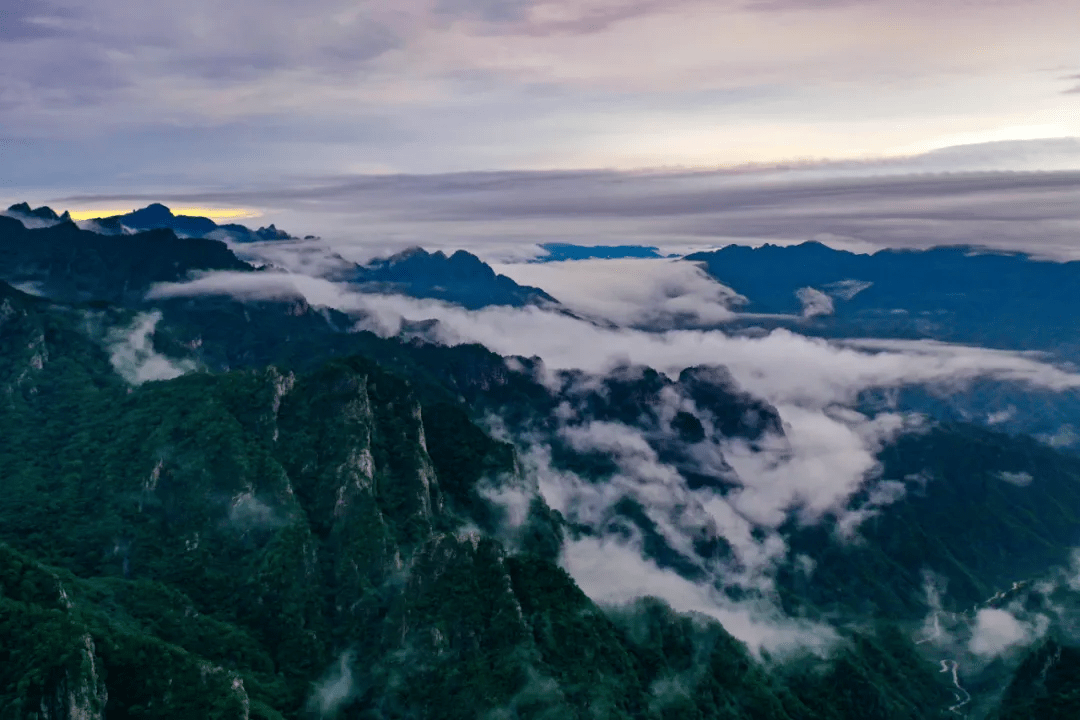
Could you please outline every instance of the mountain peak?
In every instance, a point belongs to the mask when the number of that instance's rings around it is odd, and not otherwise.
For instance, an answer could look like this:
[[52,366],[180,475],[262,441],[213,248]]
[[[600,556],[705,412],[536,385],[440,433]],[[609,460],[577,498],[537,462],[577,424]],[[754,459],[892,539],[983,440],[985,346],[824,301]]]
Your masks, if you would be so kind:
[[32,217],[49,221],[59,221],[70,218],[69,214],[66,210],[63,215],[59,215],[48,206],[41,206],[32,210],[28,202],[22,202],[9,206],[8,212],[28,217]]
[[143,208],[134,211],[123,217],[125,217],[141,225],[147,225],[159,223],[171,220],[176,217],[167,206],[159,203],[153,203]]
[[366,266],[357,266],[354,282],[380,292],[397,292],[415,297],[439,299],[473,309],[495,305],[521,306],[538,302],[557,302],[539,288],[519,285],[507,276],[499,275],[477,256],[464,250],[458,250],[448,257],[442,250],[431,252],[417,246],[407,248],[386,258],[373,261]]
[[[239,224],[218,225],[215,221],[207,217],[191,215],[175,214],[164,204],[155,202],[126,214],[94,219],[98,226],[108,234],[120,234],[125,227],[136,231],[144,231],[158,229],[171,229],[179,235],[194,237],[214,237],[221,240],[223,236],[238,242],[252,242],[264,240],[283,240],[293,238],[287,232],[277,229],[273,224],[254,230]],[[217,235],[211,236],[215,231],[223,231]]]
[[415,256],[421,256],[426,257],[430,255],[425,249],[419,246],[412,246],[393,254],[384,259],[383,262],[389,264],[394,264],[399,263]]

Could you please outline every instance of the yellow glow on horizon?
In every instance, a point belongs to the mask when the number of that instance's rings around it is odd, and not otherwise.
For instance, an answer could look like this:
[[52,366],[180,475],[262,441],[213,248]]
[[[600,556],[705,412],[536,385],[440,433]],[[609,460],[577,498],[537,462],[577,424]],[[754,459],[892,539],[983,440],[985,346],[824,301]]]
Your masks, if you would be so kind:
[[70,217],[74,220],[83,220],[95,218],[101,218],[124,214],[131,212],[131,208],[119,209],[112,209],[78,210],[68,210]]
[[983,130],[958,133],[926,140],[908,145],[899,151],[904,154],[919,154],[956,146],[1009,141],[1029,141],[1075,137],[1080,129],[1076,124],[1055,123],[1051,124],[997,127]]
[[[221,219],[239,219],[257,217],[263,215],[262,211],[248,208],[216,208],[192,206],[170,208],[174,215],[200,216],[216,220]],[[68,209],[70,216],[73,220],[83,220],[121,215],[131,212],[136,208],[101,208],[97,209]]]
[[248,208],[217,208],[191,206],[187,207],[182,207],[172,208],[174,215],[185,215],[206,217],[212,219],[248,218],[257,217],[263,214],[262,211]]

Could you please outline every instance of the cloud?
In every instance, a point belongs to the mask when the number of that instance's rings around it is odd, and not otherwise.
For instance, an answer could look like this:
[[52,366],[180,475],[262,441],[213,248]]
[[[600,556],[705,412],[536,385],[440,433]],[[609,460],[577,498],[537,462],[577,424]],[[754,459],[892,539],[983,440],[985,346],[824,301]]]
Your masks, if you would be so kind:
[[669,570],[663,570],[641,556],[640,549],[611,540],[586,538],[566,544],[561,562],[585,593],[600,604],[619,606],[645,596],[660,597],[678,612],[699,613],[719,621],[728,632],[745,643],[755,653],[765,650],[778,657],[807,650],[825,654],[839,638],[831,627],[785,616],[772,604],[762,601],[734,602],[705,585],[691,582]]
[[834,306],[832,298],[819,290],[809,287],[797,289],[796,295],[803,306],[802,313],[803,317],[810,318],[820,316],[833,314],[834,310]]
[[1080,435],[1073,426],[1069,424],[1064,424],[1055,432],[1050,434],[1040,435],[1037,437],[1050,446],[1056,448],[1062,448],[1074,446],[1080,439]]
[[828,284],[826,287],[830,295],[841,298],[846,301],[850,300],[859,293],[873,285],[871,281],[864,281],[853,279],[848,279]]
[[583,316],[608,321],[620,326],[659,328],[724,323],[737,317],[735,310],[747,300],[713,279],[695,264],[680,261],[643,259],[591,259],[550,263],[516,263],[495,265],[496,272],[508,275],[518,283],[542,288],[568,308]]
[[347,651],[340,655],[337,662],[315,685],[308,706],[323,719],[327,719],[335,717],[337,713],[347,702],[353,698],[356,691],[356,685],[351,668],[354,658],[353,652]]
[[975,627],[968,647],[972,653],[985,659],[999,656],[1014,648],[1027,645],[1042,636],[1048,627],[1048,619],[1043,616],[1038,616],[1031,622],[1022,621],[1006,610],[991,608],[985,608],[978,611],[975,620]]
[[272,507],[261,500],[251,491],[245,491],[232,498],[229,503],[228,520],[233,526],[242,531],[253,529],[278,527],[285,524],[285,519]]
[[57,220],[50,220],[29,215],[2,210],[4,211],[0,211],[0,216],[10,217],[19,221],[28,229],[38,229],[51,227],[58,224],[63,221]]
[[628,360],[673,375],[690,366],[723,363],[740,386],[772,403],[822,408],[835,404],[852,406],[863,390],[918,384],[959,387],[981,378],[997,379],[1057,391],[1073,391],[1080,387],[1080,374],[1044,362],[1040,354],[993,350],[934,341],[878,340],[847,340],[833,342],[778,329],[758,337],[728,334],[718,330],[653,332],[603,327],[556,312],[534,307],[521,308],[493,307],[471,312],[440,302],[398,296],[359,294],[342,284],[296,274],[263,272],[259,273],[208,273],[190,282],[155,286],[149,297],[224,293],[243,298],[282,298],[299,292],[313,305],[326,305],[367,315],[382,331],[394,334],[403,320],[436,319],[438,337],[445,343],[478,342],[503,355],[541,356],[551,368],[574,368],[599,373]]
[[131,325],[125,328],[115,328],[109,331],[106,341],[106,346],[112,366],[129,384],[136,385],[149,381],[172,379],[198,368],[194,361],[183,359],[172,359],[156,351],[153,346],[153,335],[157,324],[162,318],[161,312],[156,311],[136,315]]
[[0,28],[0,39],[9,42],[20,43],[64,35],[64,23],[73,19],[76,13],[60,4],[46,0],[22,0],[5,8],[5,22]]
[[0,113],[10,142],[4,157],[23,186],[67,191],[82,183],[138,191],[228,185],[262,185],[263,178],[358,171],[431,173],[489,168],[646,167],[679,164],[698,167],[819,158],[893,155],[981,140],[1065,137],[1079,132],[1069,96],[1061,95],[1060,71],[1039,71],[1074,61],[1070,21],[1075,15],[1075,0],[1038,0],[1025,12],[1015,3],[977,3],[963,12],[926,3],[835,3],[768,8],[735,0],[623,0],[555,1],[405,0],[392,6],[373,1],[317,0],[303,4],[238,0],[225,9],[207,0],[133,8],[118,0],[98,0],[91,9],[71,0],[35,1],[12,11],[0,57],[8,72]]
[[[784,423],[785,437],[753,450],[745,441],[732,441],[724,447],[724,457],[735,471],[742,484],[727,501],[743,515],[759,526],[775,528],[782,524],[791,510],[798,510],[803,522],[815,522],[829,512],[842,515],[849,499],[879,475],[880,469],[876,456],[882,447],[902,433],[920,427],[915,421],[898,414],[885,413],[872,418],[836,406],[825,411],[792,405],[777,406]],[[898,499],[892,495],[893,485],[878,485],[869,505],[876,507]]]
[[[508,537],[522,527],[529,503],[538,494],[572,523],[590,528],[594,535],[567,542],[562,562],[587,593],[602,602],[621,603],[645,593],[662,597],[678,609],[707,613],[754,647],[774,649],[788,643],[822,647],[824,634],[776,612],[774,577],[778,564],[787,561],[788,547],[779,529],[790,517],[804,524],[835,516],[841,542],[856,536],[861,523],[903,497],[911,479],[882,478],[877,452],[900,434],[920,430],[919,419],[892,411],[869,416],[853,409],[863,391],[920,385],[957,389],[985,377],[1068,393],[1080,388],[1080,375],[1045,362],[1043,356],[922,341],[866,340],[832,342],[778,329],[755,337],[714,330],[647,331],[606,326],[540,308],[491,308],[471,312],[443,303],[399,296],[358,294],[342,283],[295,274],[267,271],[252,273],[208,273],[186,283],[157,286],[151,296],[227,293],[243,298],[304,297],[313,305],[327,304],[357,315],[360,326],[393,336],[406,320],[436,319],[432,334],[445,343],[478,342],[503,355],[540,356],[544,361],[543,381],[555,390],[564,384],[555,371],[562,368],[584,371],[552,420],[553,433],[511,437],[520,447],[527,485],[488,491],[489,499],[505,509]],[[657,396],[654,417],[629,425],[583,414],[574,395],[601,390],[607,373],[636,364],[651,366],[671,376],[690,366],[722,364],[739,387],[777,407],[784,435],[767,435],[753,444],[734,438],[714,438],[709,416],[675,391]],[[649,262],[640,276],[626,276],[625,284],[645,284],[645,290],[612,293],[602,312],[621,321],[637,317],[655,290],[673,276],[700,297],[695,275],[668,275],[668,264]],[[552,467],[550,445],[557,440],[583,452],[602,452],[614,462],[615,473],[600,483]],[[679,410],[697,413],[709,439],[684,448],[680,466],[658,451],[668,422]],[[723,479],[729,490],[692,489],[682,471],[690,467]],[[614,271],[588,291],[570,295],[581,307],[619,279]],[[697,547],[719,540],[731,551],[702,556]],[[640,507],[641,518],[631,521],[624,512],[626,499]],[[748,601],[733,604],[724,591],[736,587]]]
[[158,283],[147,292],[147,299],[161,299],[175,297],[187,297],[205,295],[227,295],[243,300],[265,299],[269,300],[284,299],[292,299],[303,296],[297,287],[297,282],[306,283],[315,297],[322,297],[314,287],[326,282],[313,278],[277,272],[258,273],[230,272],[198,274],[192,280],[173,283]]
[[[241,191],[225,188],[193,193],[73,196],[58,199],[63,203],[164,201],[183,204],[221,203],[272,209],[266,219],[299,233],[318,233],[332,250],[352,260],[412,244],[474,251],[483,257],[529,258],[541,254],[538,243],[635,244],[658,246],[661,252],[698,250],[729,244],[797,243],[812,239],[863,253],[886,247],[924,248],[944,244],[964,244],[1022,250],[1044,258],[1079,258],[1075,237],[1080,224],[1080,139],[1018,143],[985,143],[888,161],[808,164],[706,171],[505,171],[420,175],[336,176]],[[841,298],[845,288],[819,288]],[[617,266],[594,265],[604,275]]]
[[1034,478],[1029,472],[1019,472],[999,471],[996,476],[1001,480],[1007,483],[1020,487],[1025,487],[1031,484]]

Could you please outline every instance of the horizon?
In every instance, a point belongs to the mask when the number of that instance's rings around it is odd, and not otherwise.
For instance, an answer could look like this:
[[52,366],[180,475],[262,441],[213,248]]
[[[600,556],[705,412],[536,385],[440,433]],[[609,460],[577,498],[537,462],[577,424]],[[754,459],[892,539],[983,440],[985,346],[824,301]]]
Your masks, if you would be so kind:
[[[232,5],[227,12],[201,0],[183,6],[136,8],[111,0],[86,8],[66,0],[36,0],[12,7],[0,33],[9,89],[0,108],[0,147],[8,172],[7,203],[31,197],[91,217],[154,200],[202,214],[234,212],[346,245],[504,247],[556,242],[696,247],[734,242],[796,242],[810,238],[845,247],[908,247],[939,243],[982,244],[1060,258],[1080,257],[1080,183],[1059,173],[1080,173],[1080,74],[1073,31],[1080,0],[986,0],[957,7],[925,2],[849,0],[813,5],[800,0],[606,0],[493,3],[488,0],[412,0],[391,10],[369,1],[319,0],[303,7]],[[825,183],[846,181],[848,192],[814,208],[807,200]],[[1013,183],[988,195],[981,183],[987,174],[1007,173]],[[1025,229],[1032,202],[1050,211],[1037,228]],[[927,190],[881,186],[882,177],[906,177]],[[1048,176],[1059,179],[1054,193],[1031,194]],[[677,197],[711,199],[679,211]],[[878,194],[861,207],[863,178]],[[773,191],[786,184],[811,191],[786,195]],[[950,179],[946,194],[927,180]],[[736,203],[746,197],[753,207],[741,214]]]

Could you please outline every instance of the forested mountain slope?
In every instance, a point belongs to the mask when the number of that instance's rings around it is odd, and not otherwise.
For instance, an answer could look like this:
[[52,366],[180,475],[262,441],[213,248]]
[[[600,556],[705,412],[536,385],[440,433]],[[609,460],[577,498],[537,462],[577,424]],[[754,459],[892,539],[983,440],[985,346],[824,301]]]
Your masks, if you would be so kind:
[[[974,621],[974,606],[1004,588],[1068,563],[1078,526],[1080,459],[1034,441],[969,426],[935,425],[886,445],[879,455],[885,477],[918,477],[908,494],[867,520],[857,543],[838,540],[835,522],[784,528],[791,550],[776,579],[780,602],[793,618],[831,628],[828,648],[775,656],[737,641],[714,617],[677,613],[660,600],[643,598],[612,608],[594,603],[561,565],[566,544],[615,532],[641,533],[655,566],[700,583],[701,567],[723,567],[731,552],[719,541],[672,548],[634,503],[615,503],[616,515],[589,526],[546,505],[514,444],[493,437],[496,417],[504,438],[542,438],[552,449],[552,467],[600,488],[615,488],[613,458],[576,445],[557,418],[573,413],[603,428],[634,427],[652,454],[719,498],[733,490],[722,462],[703,473],[697,458],[703,442],[728,440],[750,445],[785,434],[777,409],[743,391],[721,367],[701,365],[674,377],[628,365],[603,377],[545,370],[539,358],[503,358],[479,346],[444,347],[350,331],[349,317],[297,300],[246,302],[220,296],[147,300],[144,289],[196,269],[250,270],[220,243],[156,234],[104,237],[62,223],[48,229],[51,245],[19,246],[20,230],[8,228],[0,270],[53,292],[51,300],[0,286],[0,718],[665,718],[885,719],[954,716],[954,679],[940,668],[942,650],[923,644],[926,572],[948,580],[941,611],[958,623]],[[996,670],[1009,690],[989,708],[1003,719],[1072,708],[1071,637],[1064,632]],[[815,558],[813,574],[796,573],[800,556]],[[516,510],[498,497],[516,494],[529,500]]]

